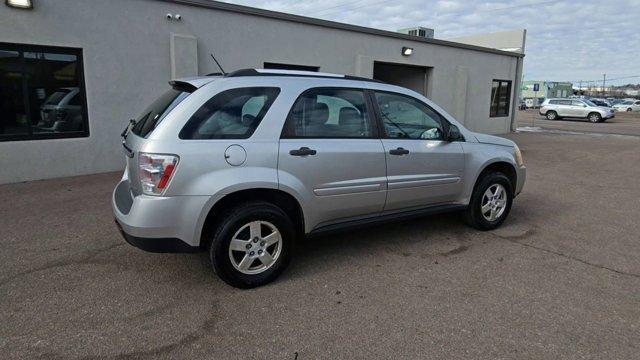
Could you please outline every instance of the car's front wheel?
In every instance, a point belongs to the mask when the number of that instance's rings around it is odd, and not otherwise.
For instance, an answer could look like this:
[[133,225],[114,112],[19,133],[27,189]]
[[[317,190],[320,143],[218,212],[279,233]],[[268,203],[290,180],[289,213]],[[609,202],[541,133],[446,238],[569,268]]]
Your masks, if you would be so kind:
[[251,288],[266,284],[276,279],[285,269],[290,261],[295,235],[294,227],[290,219],[278,206],[265,202],[249,202],[234,208],[225,216],[219,224],[212,240],[210,250],[210,256],[214,270],[219,277],[230,285],[240,288]]
[[629,108],[625,111],[630,112],[632,111],[632,108]]
[[594,113],[590,113],[588,117],[588,120],[593,123],[597,123],[601,121],[602,120],[602,116],[599,113],[593,112]]
[[548,111],[546,114],[546,118],[549,120],[554,120],[558,119],[558,114],[554,111]]
[[502,224],[508,215],[510,211],[513,199],[513,187],[509,179],[503,173],[497,172],[488,172],[479,181],[475,189],[468,207],[463,214],[464,221],[471,226],[480,230],[491,230],[496,228]]

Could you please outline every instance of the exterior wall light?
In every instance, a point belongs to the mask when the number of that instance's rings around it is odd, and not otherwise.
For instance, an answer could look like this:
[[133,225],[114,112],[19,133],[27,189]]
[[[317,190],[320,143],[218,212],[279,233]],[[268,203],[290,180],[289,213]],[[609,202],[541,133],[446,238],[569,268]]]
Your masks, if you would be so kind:
[[5,4],[10,7],[24,9],[32,9],[33,7],[32,0],[5,0]]
[[413,48],[407,47],[402,47],[402,55],[404,56],[408,56],[412,55],[413,51]]

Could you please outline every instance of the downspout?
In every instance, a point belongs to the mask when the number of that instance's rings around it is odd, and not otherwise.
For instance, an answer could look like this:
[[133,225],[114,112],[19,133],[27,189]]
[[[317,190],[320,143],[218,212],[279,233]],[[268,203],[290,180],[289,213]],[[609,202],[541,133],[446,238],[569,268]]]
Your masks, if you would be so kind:
[[521,91],[523,72],[523,65],[525,50],[527,29],[523,29],[522,36],[521,50],[522,56],[517,58],[514,94],[512,104],[512,109],[511,124],[510,128],[511,132],[515,132],[517,126],[516,122],[517,106],[519,106],[520,97]]
[[521,83],[523,64],[523,57],[519,57],[517,58],[515,79],[513,93],[511,108],[512,109],[511,114],[511,120],[510,131],[513,132],[515,131],[517,126],[516,123],[516,116],[517,114],[521,91]]

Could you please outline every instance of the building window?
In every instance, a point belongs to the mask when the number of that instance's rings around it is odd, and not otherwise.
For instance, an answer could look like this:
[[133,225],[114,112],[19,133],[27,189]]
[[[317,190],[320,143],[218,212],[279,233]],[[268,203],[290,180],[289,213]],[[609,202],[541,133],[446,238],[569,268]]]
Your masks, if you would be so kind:
[[491,95],[490,110],[490,117],[504,117],[509,115],[509,111],[511,91],[511,81],[503,80],[493,80],[492,85]]
[[75,137],[85,137],[89,135],[83,74],[82,49],[0,43],[0,141],[30,140]]

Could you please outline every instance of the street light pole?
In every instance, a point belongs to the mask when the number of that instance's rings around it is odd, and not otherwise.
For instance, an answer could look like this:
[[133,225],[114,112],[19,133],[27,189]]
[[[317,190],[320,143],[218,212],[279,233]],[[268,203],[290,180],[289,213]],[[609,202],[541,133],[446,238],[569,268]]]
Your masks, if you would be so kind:
[[607,74],[603,74],[603,82],[602,91],[603,97],[606,97],[605,91],[606,75]]

